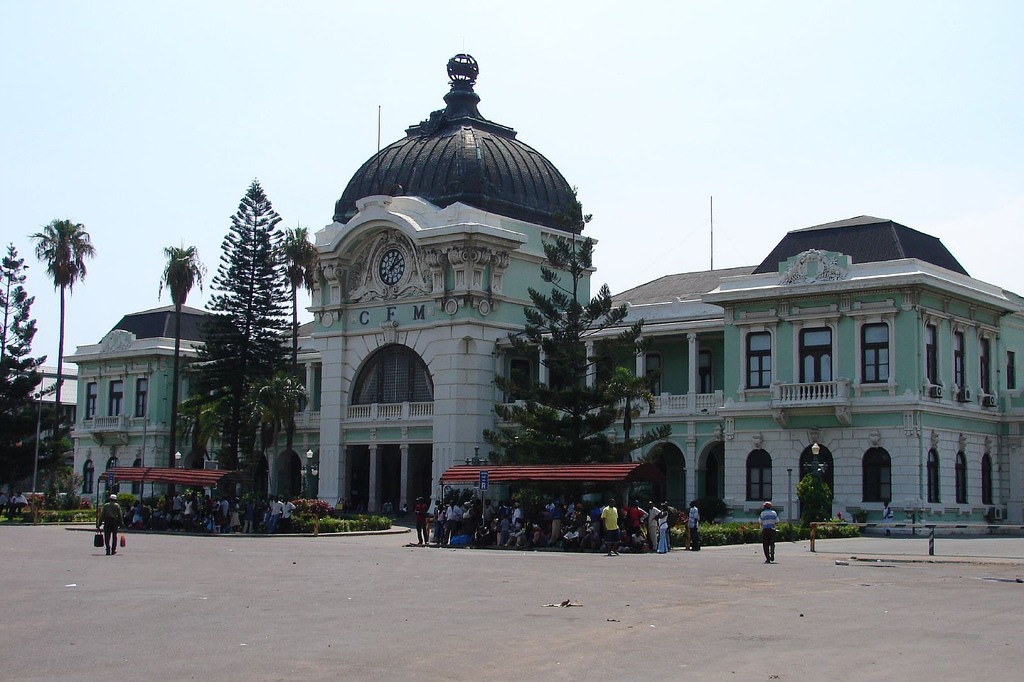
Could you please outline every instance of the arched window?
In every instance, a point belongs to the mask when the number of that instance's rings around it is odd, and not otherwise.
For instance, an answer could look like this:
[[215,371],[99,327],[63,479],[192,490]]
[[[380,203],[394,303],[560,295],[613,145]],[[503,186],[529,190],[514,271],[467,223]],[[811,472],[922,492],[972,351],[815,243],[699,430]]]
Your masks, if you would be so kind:
[[982,503],[988,505],[993,504],[993,495],[992,464],[990,454],[986,453],[982,456],[981,467]]
[[92,460],[88,459],[84,464],[83,469],[83,479],[82,494],[93,494],[95,467]]
[[933,448],[928,451],[927,468],[927,502],[934,503],[940,502],[940,468],[938,452]]
[[862,460],[863,486],[863,502],[883,502],[891,500],[891,457],[885,449],[876,447],[867,450]]
[[722,474],[724,467],[724,446],[718,442],[707,454],[705,461],[703,475],[704,479],[699,491],[701,497],[718,499],[722,498],[724,484]]
[[752,450],[748,456],[746,465],[747,501],[767,501],[772,499],[772,462],[770,454],[762,449]]
[[106,470],[108,470],[119,465],[119,459],[115,456],[111,456],[106,463]]
[[410,348],[396,344],[383,347],[374,353],[367,361],[356,379],[353,393],[352,404],[359,405],[378,403],[431,402],[433,398],[433,389],[431,376],[423,360]]
[[956,456],[955,467],[955,491],[956,503],[961,504],[966,504],[968,496],[967,489],[967,469],[966,458],[963,452],[958,452]]

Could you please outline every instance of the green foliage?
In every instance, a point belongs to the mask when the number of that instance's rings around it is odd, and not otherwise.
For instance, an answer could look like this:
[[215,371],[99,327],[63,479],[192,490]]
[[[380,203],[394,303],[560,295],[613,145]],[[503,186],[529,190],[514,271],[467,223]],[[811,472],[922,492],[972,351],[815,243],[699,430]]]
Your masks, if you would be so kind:
[[292,501],[296,508],[293,512],[293,519],[295,516],[304,517],[317,517],[322,519],[333,514],[334,508],[329,504],[322,500],[311,498],[300,498]]
[[[29,236],[35,243],[35,254],[38,260],[46,265],[47,272],[60,294],[60,310],[56,377],[54,395],[59,396],[63,382],[63,366],[65,331],[65,295],[71,293],[76,282],[85,278],[87,270],[85,260],[95,256],[95,249],[90,240],[90,236],[82,224],[63,219],[53,221],[44,227],[41,232]],[[52,425],[53,443],[58,447],[51,447],[51,451],[58,457],[67,450],[57,449],[62,443],[63,435],[60,420],[60,411],[56,409]]]
[[[361,515],[342,515],[338,517],[327,517],[319,519],[318,532],[322,534],[328,533],[361,532],[387,530],[391,528],[391,519],[385,516],[359,514]],[[292,528],[294,533],[313,533],[313,518],[309,516],[292,516]]]
[[13,481],[29,476],[34,464],[36,426],[39,415],[35,401],[45,398],[37,392],[43,376],[38,370],[46,356],[31,357],[31,345],[36,332],[36,321],[29,316],[34,297],[29,297],[23,285],[26,279],[24,259],[20,258],[14,246],[10,244],[0,264],[0,361],[0,483]]
[[[667,437],[670,427],[664,426],[638,437],[612,442],[607,435],[620,416],[621,386],[609,388],[616,357],[633,356],[647,345],[641,341],[642,320],[630,326],[621,326],[627,314],[627,306],[613,306],[610,289],[604,284],[597,295],[588,299],[594,240],[578,236],[592,217],[584,214],[575,193],[567,198],[566,209],[559,217],[560,228],[573,235],[544,243],[545,263],[541,268],[541,278],[552,287],[549,295],[530,288],[531,307],[523,309],[526,322],[522,333],[509,335],[510,353],[513,357],[534,357],[540,348],[550,377],[548,383],[530,382],[519,376],[497,376],[494,383],[507,395],[523,399],[521,404],[498,403],[494,409],[504,424],[496,429],[484,431],[483,437],[491,447],[490,459],[500,463],[567,463],[618,462],[629,458],[629,453],[649,443]],[[614,328],[619,333],[594,344],[594,355],[588,355],[588,343],[595,334]],[[595,385],[588,385],[587,376],[596,375]]]
[[797,485],[797,494],[801,507],[801,522],[805,525],[815,521],[825,521],[830,519],[833,499],[833,492],[818,474],[810,473],[803,477]]
[[79,492],[82,487],[82,476],[68,467],[61,467],[47,476],[44,493],[44,506],[49,509],[75,510],[81,508],[81,498]]
[[257,180],[252,182],[232,219],[232,225],[223,242],[221,264],[212,281],[213,294],[208,307],[212,314],[204,326],[205,343],[200,353],[200,360],[204,362],[204,371],[196,374],[193,389],[196,394],[229,398],[230,404],[229,416],[224,424],[220,459],[222,466],[234,468],[243,454],[251,450],[257,434],[244,423],[243,401],[251,385],[270,376],[283,367],[286,353],[283,340],[287,338],[287,281],[280,251],[281,234],[276,230],[280,219]]
[[700,517],[701,521],[710,523],[718,519],[723,518],[728,515],[729,509],[724,500],[717,498],[700,498],[697,505],[700,513]]
[[[761,527],[756,521],[722,524],[700,523],[700,541],[702,546],[717,546],[743,544],[761,544]],[[799,524],[783,522],[776,526],[777,542],[792,542],[810,539],[810,528]],[[860,529],[856,526],[839,525],[835,526],[823,526],[816,529],[816,539],[844,538],[860,537]],[[683,546],[685,541],[685,529],[681,526],[670,529],[671,546]]]

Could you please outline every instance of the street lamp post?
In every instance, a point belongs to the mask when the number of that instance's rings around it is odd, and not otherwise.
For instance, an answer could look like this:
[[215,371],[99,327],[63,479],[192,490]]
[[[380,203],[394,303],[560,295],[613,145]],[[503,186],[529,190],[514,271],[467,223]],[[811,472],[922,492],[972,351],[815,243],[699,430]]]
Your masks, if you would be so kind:
[[302,479],[305,484],[306,492],[305,497],[309,498],[313,488],[312,476],[313,458],[313,452],[310,446],[310,449],[306,451],[306,465],[302,470],[303,475]]
[[792,476],[793,468],[787,468],[787,519],[790,524],[793,520],[792,505]]
[[175,467],[177,468],[181,468],[182,455],[179,450],[174,453]]

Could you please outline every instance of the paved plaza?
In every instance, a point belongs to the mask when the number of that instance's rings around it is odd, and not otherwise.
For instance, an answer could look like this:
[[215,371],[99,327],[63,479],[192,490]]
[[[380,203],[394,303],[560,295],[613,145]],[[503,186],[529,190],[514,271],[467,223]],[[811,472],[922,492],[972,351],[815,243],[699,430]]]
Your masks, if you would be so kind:
[[[927,539],[900,537],[818,541],[816,554],[805,543],[779,544],[776,565],[764,565],[759,546],[708,547],[698,553],[675,551],[666,556],[582,554],[405,547],[414,535],[403,533],[352,537],[128,535],[128,546],[112,558],[91,547],[92,533],[58,527],[0,527],[2,617],[0,621],[0,671],[6,680],[260,680],[341,679],[363,680],[530,679],[565,680],[895,680],[1018,679],[1024,666],[1024,538],[937,539],[935,557],[927,557]],[[544,606],[567,600],[578,607]]]

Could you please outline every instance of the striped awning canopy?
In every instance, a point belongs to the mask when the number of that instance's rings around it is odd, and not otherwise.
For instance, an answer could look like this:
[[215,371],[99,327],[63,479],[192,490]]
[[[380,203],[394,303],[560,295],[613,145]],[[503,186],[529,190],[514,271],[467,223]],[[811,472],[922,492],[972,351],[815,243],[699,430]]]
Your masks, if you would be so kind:
[[118,466],[107,470],[104,474],[113,473],[115,483],[130,482],[167,483],[172,484],[206,488],[215,486],[222,478],[234,472],[230,470],[214,470],[185,468],[135,467]]
[[487,471],[490,484],[532,482],[573,482],[620,483],[648,482],[659,483],[665,482],[665,475],[655,464],[633,462],[631,463],[555,465],[458,465],[450,467],[441,477],[440,482],[444,484],[458,482],[478,482],[480,471]]

